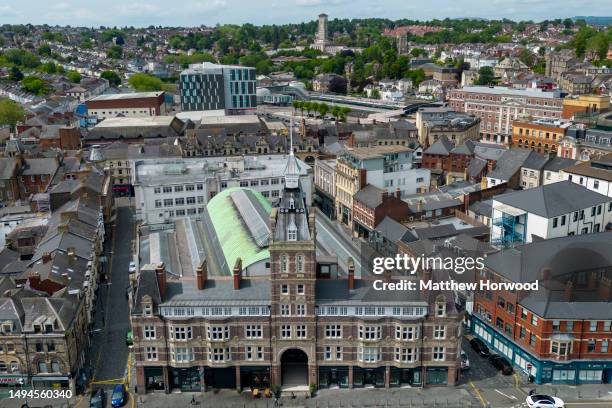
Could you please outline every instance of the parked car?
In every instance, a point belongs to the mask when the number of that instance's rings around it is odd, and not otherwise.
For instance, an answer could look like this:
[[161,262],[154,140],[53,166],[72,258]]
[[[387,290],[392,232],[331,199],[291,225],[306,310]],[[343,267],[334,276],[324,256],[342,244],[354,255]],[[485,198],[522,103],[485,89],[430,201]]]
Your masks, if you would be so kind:
[[129,271],[130,275],[131,273],[135,273],[137,268],[135,262],[130,262],[129,267]]
[[495,354],[491,355],[490,355],[489,359],[491,363],[497,370],[501,371],[503,375],[510,375],[514,372],[512,366],[507,359],[502,356]]
[[488,357],[490,356],[490,352],[488,348],[485,343],[481,340],[477,338],[474,338],[470,340],[470,344],[473,350],[477,352],[480,356],[484,357]]
[[111,404],[113,408],[120,407],[125,403],[125,389],[123,385],[124,384],[117,384],[113,389],[113,390],[111,398]]
[[106,406],[106,396],[105,392],[103,388],[99,388],[92,391],[90,395],[90,408],[105,408]]
[[564,401],[559,398],[541,394],[532,394],[534,395],[529,395],[526,399],[527,406],[530,408],[565,408]]
[[461,363],[460,367],[462,370],[466,370],[470,368],[470,363],[467,354],[462,350],[461,349],[460,354]]

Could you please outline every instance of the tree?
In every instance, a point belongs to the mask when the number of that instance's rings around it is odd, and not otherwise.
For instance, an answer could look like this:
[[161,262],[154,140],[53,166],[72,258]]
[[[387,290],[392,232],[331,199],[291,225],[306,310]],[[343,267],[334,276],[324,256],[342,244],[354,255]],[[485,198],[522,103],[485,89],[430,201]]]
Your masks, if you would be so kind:
[[336,105],[333,105],[331,108],[331,112],[333,117],[335,118],[336,122],[340,119],[341,113],[341,107]]
[[70,82],[75,83],[80,83],[81,79],[81,75],[79,72],[75,71],[69,71],[66,75],[67,78]]
[[22,89],[27,92],[40,96],[49,93],[49,89],[48,89],[44,80],[36,76],[30,75],[25,76],[21,82]]
[[142,73],[138,73],[133,75],[129,78],[128,82],[135,90],[140,92],[159,91],[163,90],[163,82],[159,78],[146,74]]
[[119,45],[113,45],[108,48],[107,53],[107,57],[113,59],[121,59],[123,55],[123,50],[121,46]]
[[521,50],[518,56],[519,60],[521,61],[526,65],[530,67],[533,66],[534,62],[534,55],[529,50],[525,48],[525,49]]
[[329,110],[329,106],[325,103],[320,103],[318,106],[317,110],[320,116],[323,117],[327,114]]
[[375,99],[380,99],[381,96],[379,90],[377,88],[373,88],[370,95],[370,98]]
[[495,78],[493,70],[491,67],[485,66],[486,67],[482,67],[478,70],[479,74],[477,81],[476,79],[476,85],[491,85],[495,83]]
[[563,25],[564,25],[566,29],[571,29],[573,27],[574,23],[572,19],[568,18],[567,18],[563,20]]
[[51,49],[49,45],[47,44],[42,44],[38,49],[38,54],[42,56],[50,56],[51,54]]
[[301,104],[301,101],[296,99],[295,99],[293,100],[292,101],[292,106],[294,110],[294,113],[298,110]]
[[340,113],[341,121],[346,121],[348,114],[352,111],[351,108],[345,107],[340,107]]
[[9,73],[9,78],[11,81],[18,82],[22,80],[24,76],[20,69],[15,66],[12,66]]
[[17,123],[22,122],[25,118],[25,111],[21,105],[11,100],[7,99],[2,99],[0,102],[0,125],[6,125],[10,126],[12,132],[14,133]]
[[121,84],[121,78],[117,73],[113,71],[108,70],[103,72],[102,71],[101,78],[108,80],[110,85],[114,87],[115,87]]

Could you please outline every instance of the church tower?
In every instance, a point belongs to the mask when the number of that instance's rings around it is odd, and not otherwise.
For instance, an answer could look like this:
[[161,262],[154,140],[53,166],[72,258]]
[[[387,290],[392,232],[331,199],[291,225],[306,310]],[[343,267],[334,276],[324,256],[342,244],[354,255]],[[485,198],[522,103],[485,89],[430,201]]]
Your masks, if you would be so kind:
[[[315,226],[314,213],[311,213],[300,185],[301,166],[294,154],[291,145],[284,173],[284,186],[278,207],[273,209],[270,216],[271,232],[271,241],[269,246],[271,275],[271,343],[273,356],[272,371],[272,383],[285,386],[306,386],[317,383],[316,353],[315,348],[315,291],[316,269]],[[294,130],[291,122],[290,135]]]

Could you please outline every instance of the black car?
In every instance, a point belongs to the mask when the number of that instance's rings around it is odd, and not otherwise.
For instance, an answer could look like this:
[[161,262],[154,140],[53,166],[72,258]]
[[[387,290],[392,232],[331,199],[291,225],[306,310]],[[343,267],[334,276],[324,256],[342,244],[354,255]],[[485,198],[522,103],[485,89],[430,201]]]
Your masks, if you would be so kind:
[[499,355],[491,355],[489,358],[492,364],[497,370],[501,371],[503,375],[510,375],[514,372],[512,366],[507,359]]
[[470,344],[473,350],[481,356],[486,357],[490,356],[490,352],[488,348],[485,343],[481,340],[477,338],[474,338],[470,340]]
[[90,408],[102,408],[106,407],[106,395],[104,389],[100,388],[98,388],[100,389],[92,390],[90,398]]

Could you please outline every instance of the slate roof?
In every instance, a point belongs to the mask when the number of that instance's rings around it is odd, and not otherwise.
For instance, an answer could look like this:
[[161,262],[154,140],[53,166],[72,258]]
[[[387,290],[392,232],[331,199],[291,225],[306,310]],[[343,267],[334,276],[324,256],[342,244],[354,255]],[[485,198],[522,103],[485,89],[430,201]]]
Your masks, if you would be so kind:
[[15,177],[18,163],[16,158],[0,158],[0,180],[7,180],[11,179]]
[[354,199],[364,204],[369,208],[373,209],[379,206],[383,202],[382,197],[384,190],[370,184],[368,184],[365,186],[354,195]]
[[24,160],[24,166],[22,172],[23,175],[49,175],[53,176],[56,172],[59,166],[57,160],[52,158],[32,158]]
[[563,181],[555,183],[549,184],[534,188],[514,192],[497,196],[494,199],[499,202],[547,218],[551,218],[611,201],[611,198],[595,192],[575,183],[568,181]]
[[487,174],[487,177],[506,181],[510,179],[513,175],[517,173],[533,151],[526,149],[510,149],[505,151],[497,161],[495,168]]
[[448,156],[453,148],[452,143],[448,140],[446,136],[442,136],[423,152],[424,154],[439,155]]
[[542,170],[546,164],[549,160],[548,156],[534,151],[527,158],[523,164],[523,168],[531,169],[536,170]]
[[544,167],[544,171],[550,171],[557,172],[560,170],[568,168],[578,163],[578,160],[571,159],[558,156],[554,156],[551,160],[550,159]]

